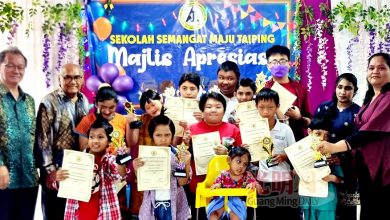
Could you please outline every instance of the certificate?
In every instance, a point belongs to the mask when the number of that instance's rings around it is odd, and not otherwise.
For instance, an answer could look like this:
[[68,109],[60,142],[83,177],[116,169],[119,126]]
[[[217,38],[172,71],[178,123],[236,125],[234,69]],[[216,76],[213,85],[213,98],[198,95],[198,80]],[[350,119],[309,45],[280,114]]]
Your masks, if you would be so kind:
[[280,100],[280,106],[279,108],[282,113],[285,114],[290,107],[292,107],[294,102],[297,98],[297,96],[296,96],[290,92],[285,88],[275,81],[275,82],[271,89],[277,92],[279,96]]
[[193,124],[198,122],[196,118],[193,115],[194,112],[201,112],[199,108],[199,101],[196,99],[186,99],[182,98],[183,104],[184,105],[183,112],[183,120],[187,121],[189,125]]
[[188,125],[189,125],[193,124],[197,122],[196,118],[193,115],[194,112],[200,112],[198,105],[198,100],[194,99],[188,99],[177,97],[167,96],[165,100],[164,107],[167,109],[166,114],[174,123],[175,125],[175,136],[179,136],[179,137],[183,136],[183,131],[184,133],[183,127],[179,126],[179,121],[183,120],[187,121]]
[[144,165],[137,170],[137,181],[138,191],[153,190],[166,189],[170,189],[171,163],[171,151],[170,147],[147,146],[141,145],[139,147],[139,157],[144,161]]
[[259,113],[256,106],[255,101],[247,101],[249,102],[238,103],[236,107],[236,115],[240,120],[240,122],[251,122],[260,120],[262,118]]
[[242,140],[242,143],[250,145],[249,146],[248,151],[250,152],[251,156],[251,162],[255,161],[264,160],[268,158],[269,157],[268,153],[264,150],[261,144],[261,139],[265,136],[270,136],[269,126],[268,121],[267,119],[259,119],[251,121],[245,120],[243,121],[242,122],[240,118],[240,122],[239,126]]
[[324,177],[330,174],[330,170],[329,166],[325,166],[317,168],[314,168],[314,164],[316,160],[315,156],[315,152],[312,146],[312,136],[307,136],[298,142],[284,149],[289,159],[295,170],[301,179],[306,182],[314,182],[312,181],[320,180]]
[[213,149],[215,147],[221,143],[220,139],[220,135],[218,131],[214,132],[197,135],[192,136],[192,144],[194,156],[196,175],[205,175],[207,172],[207,167],[210,161],[215,155],[215,153]]
[[173,122],[175,126],[175,132],[174,136],[182,137],[183,136],[184,128],[179,125],[179,121],[182,120],[183,116],[183,110],[184,104],[181,99],[181,98],[178,97],[166,96],[164,106],[166,109],[166,114]]
[[66,180],[61,181],[59,185],[58,196],[59,197],[77,200],[85,202],[88,202],[91,196],[92,184],[94,165],[94,155],[87,153],[77,151],[69,150],[64,149],[64,153],[63,160],[62,169],[69,171],[69,176]]
[[328,195],[328,182],[325,181],[318,177],[315,176],[318,175],[316,171],[317,168],[312,168],[311,172],[311,178],[313,178],[313,180],[307,182],[301,179],[300,179],[299,183],[298,194],[302,196],[321,197],[327,197]]

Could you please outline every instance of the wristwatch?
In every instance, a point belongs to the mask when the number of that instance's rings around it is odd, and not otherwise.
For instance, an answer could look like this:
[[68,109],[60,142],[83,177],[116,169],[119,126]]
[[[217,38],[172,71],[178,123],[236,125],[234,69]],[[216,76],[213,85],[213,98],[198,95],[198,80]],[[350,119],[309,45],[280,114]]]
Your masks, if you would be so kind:
[[138,120],[130,122],[129,126],[130,126],[131,129],[138,129],[142,127],[143,123],[140,121],[136,121]]
[[48,174],[49,174],[57,170],[55,166],[53,165],[55,164],[51,164],[47,166],[46,165],[45,169],[47,173]]

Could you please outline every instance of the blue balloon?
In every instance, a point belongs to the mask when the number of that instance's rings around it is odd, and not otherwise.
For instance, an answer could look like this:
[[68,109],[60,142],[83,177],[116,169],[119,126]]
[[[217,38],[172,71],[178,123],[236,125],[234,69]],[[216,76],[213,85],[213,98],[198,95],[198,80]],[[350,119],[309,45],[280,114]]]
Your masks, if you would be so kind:
[[103,4],[99,2],[91,2],[93,3],[89,3],[87,7],[87,11],[88,17],[93,18],[95,19],[104,15],[105,11],[103,7]]
[[107,42],[103,41],[104,42],[97,42],[97,47],[96,45],[94,52],[93,50],[95,60],[98,65],[101,66],[106,63],[108,63],[108,47],[112,46]]

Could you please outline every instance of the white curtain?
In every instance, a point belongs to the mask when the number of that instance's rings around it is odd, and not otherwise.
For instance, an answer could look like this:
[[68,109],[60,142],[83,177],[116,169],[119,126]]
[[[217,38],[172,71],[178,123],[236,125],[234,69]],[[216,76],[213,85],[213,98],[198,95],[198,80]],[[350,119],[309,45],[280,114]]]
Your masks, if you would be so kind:
[[[336,21],[336,27],[333,32],[335,43],[336,59],[336,65],[340,74],[347,72],[351,72],[357,77],[358,81],[358,92],[354,99],[354,101],[360,105],[362,104],[367,88],[366,76],[367,64],[367,59],[369,58],[370,50],[370,34],[364,30],[364,29],[361,25],[357,39],[351,32],[345,30],[341,31],[338,31],[338,24]],[[334,7],[342,1],[348,6],[361,1],[365,9],[371,6],[378,10],[382,9],[386,4],[389,9],[390,5],[390,0],[362,0],[364,1],[350,0],[347,1],[343,0],[332,0],[331,3],[332,7]],[[380,39],[378,33],[374,40],[375,49],[374,53],[379,52],[379,43],[385,41]],[[351,59],[352,63],[349,63],[349,54],[351,54]],[[390,51],[381,51],[384,52],[390,53]]]
[[[43,15],[39,13],[41,8],[38,8],[38,13],[31,18],[28,14],[28,10],[32,7],[32,0],[15,0],[7,1],[5,2],[14,2],[23,8],[24,12],[23,22],[18,26],[16,35],[12,42],[12,46],[17,46],[24,54],[28,60],[28,64],[24,78],[21,83],[21,86],[23,90],[33,96],[35,100],[36,108],[37,108],[42,97],[58,87],[58,74],[55,69],[58,55],[57,41],[58,35],[58,31],[50,38],[51,42],[50,57],[49,69],[52,73],[51,80],[51,86],[47,89],[45,76],[42,70],[43,64],[43,58],[42,54],[43,50],[43,35],[41,27],[44,20]],[[73,37],[68,45],[70,46],[66,53],[65,57],[62,61],[63,64],[69,62],[78,64],[78,47],[77,40]],[[8,47],[10,42],[8,38],[10,36],[8,32],[0,33],[0,50],[3,50]],[[33,29],[28,37],[25,33],[26,25],[32,20]],[[75,0],[48,0],[49,4],[75,2]]]

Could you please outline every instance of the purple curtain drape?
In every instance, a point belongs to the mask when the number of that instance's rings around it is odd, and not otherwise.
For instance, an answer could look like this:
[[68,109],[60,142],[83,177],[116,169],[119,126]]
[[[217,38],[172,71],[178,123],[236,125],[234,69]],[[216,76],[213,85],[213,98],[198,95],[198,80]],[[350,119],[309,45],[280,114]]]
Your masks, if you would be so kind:
[[[307,85],[311,79],[311,88],[309,94],[311,107],[311,111],[314,113],[319,104],[332,98],[335,86],[335,81],[337,77],[337,72],[335,64],[335,53],[333,36],[323,31],[323,38],[327,38],[327,42],[324,48],[327,60],[326,67],[327,74],[326,79],[326,85],[324,88],[321,81],[323,81],[321,77],[324,74],[320,66],[317,61],[318,57],[318,46],[321,40],[322,39],[316,39],[312,36],[305,41],[301,35],[301,60],[298,73],[301,77],[300,83]],[[319,7],[321,3],[326,3],[330,6],[330,1],[324,0],[306,0],[302,2],[304,7],[311,6],[314,12],[314,17],[313,21],[309,21],[310,23],[314,23],[318,21],[318,19],[326,20],[326,16],[322,15]],[[310,70],[311,76],[312,78],[309,77],[308,70]],[[306,18],[304,18],[304,24],[306,24]]]

